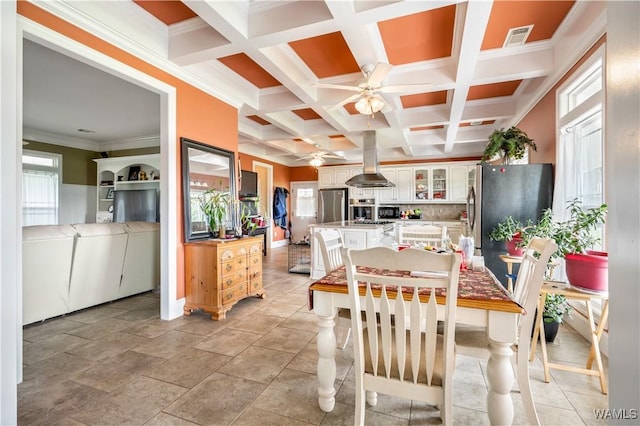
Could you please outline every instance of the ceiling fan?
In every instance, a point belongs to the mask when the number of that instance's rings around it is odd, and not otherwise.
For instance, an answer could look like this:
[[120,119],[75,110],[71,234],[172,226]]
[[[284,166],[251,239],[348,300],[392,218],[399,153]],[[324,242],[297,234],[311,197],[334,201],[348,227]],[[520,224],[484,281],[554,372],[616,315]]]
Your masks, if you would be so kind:
[[419,84],[407,84],[383,86],[382,81],[394,66],[380,61],[375,66],[371,64],[366,64],[361,67],[362,72],[365,78],[359,81],[354,86],[318,83],[314,87],[329,89],[347,90],[357,92],[357,93],[330,107],[329,110],[334,110],[348,103],[356,101],[355,107],[361,114],[372,115],[385,107],[385,103],[382,97],[377,93],[401,93],[410,91],[414,92],[427,89],[431,84],[427,83]]
[[297,159],[296,161],[304,161],[309,160],[309,164],[314,167],[318,167],[325,163],[325,159],[339,159],[344,160],[344,157],[333,154],[327,151],[316,151],[304,156]]

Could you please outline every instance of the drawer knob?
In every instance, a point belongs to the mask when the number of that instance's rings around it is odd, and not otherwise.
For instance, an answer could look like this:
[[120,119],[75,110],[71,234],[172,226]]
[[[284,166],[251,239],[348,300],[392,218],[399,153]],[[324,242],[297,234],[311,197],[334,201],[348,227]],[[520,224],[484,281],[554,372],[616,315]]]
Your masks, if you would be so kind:
[[227,271],[231,271],[233,267],[231,264],[227,264],[225,268],[226,270]]
[[231,285],[233,281],[232,279],[227,279],[227,285]]

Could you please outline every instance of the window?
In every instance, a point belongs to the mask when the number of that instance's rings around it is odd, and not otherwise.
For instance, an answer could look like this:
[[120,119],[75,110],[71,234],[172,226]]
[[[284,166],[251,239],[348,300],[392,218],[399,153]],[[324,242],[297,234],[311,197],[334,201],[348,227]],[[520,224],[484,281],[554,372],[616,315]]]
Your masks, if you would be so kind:
[[22,200],[23,226],[35,225],[58,224],[59,212],[59,192],[62,170],[61,166],[62,160],[61,155],[42,152],[24,150],[22,158],[23,169],[22,174]]
[[296,194],[296,215],[300,217],[315,217],[316,213],[316,197],[314,197],[314,190],[311,188],[298,188]]
[[[557,92],[557,125],[558,135],[556,173],[553,208],[556,220],[566,220],[567,212],[566,207],[568,202],[576,198],[580,200],[583,208],[599,207],[604,201],[605,174],[604,167],[603,110],[604,98],[604,45],[592,55]],[[606,251],[605,226],[597,231],[602,245],[594,249]],[[593,299],[592,304],[597,317],[600,312],[600,302]],[[565,278],[564,269],[562,265],[556,278]],[[583,304],[579,303],[574,306],[577,311],[585,311]]]

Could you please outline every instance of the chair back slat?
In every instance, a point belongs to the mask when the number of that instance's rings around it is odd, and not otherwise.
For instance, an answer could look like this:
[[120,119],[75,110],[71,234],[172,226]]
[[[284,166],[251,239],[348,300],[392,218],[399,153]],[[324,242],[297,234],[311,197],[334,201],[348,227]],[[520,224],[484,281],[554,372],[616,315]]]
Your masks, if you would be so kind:
[[315,237],[318,241],[324,265],[325,273],[327,274],[343,265],[343,262],[341,252],[343,245],[342,237],[338,231],[333,229],[323,229],[316,232]]
[[436,247],[442,247],[447,236],[447,226],[425,225],[408,225],[398,227],[398,242],[401,244],[409,244],[415,246],[420,244],[433,246]]
[[[411,398],[441,405],[444,397],[432,398],[436,389],[444,396],[444,386],[450,386],[455,358],[453,354],[455,328],[451,327],[448,341],[437,335],[438,312],[444,308],[444,322],[455,322],[455,312],[461,256],[453,253],[442,254],[416,249],[409,249],[399,252],[383,246],[365,250],[344,250],[343,257],[346,266],[351,309],[356,375],[363,375],[356,382],[370,387],[377,392],[388,393],[402,384],[412,386]],[[446,295],[445,307],[438,305],[436,295]],[[359,285],[365,285],[364,301],[361,305]],[[364,328],[361,310],[365,310],[366,326]],[[431,391],[417,392],[416,385]],[[439,355],[438,351],[449,353],[449,357]],[[442,372],[450,372],[447,379]]]

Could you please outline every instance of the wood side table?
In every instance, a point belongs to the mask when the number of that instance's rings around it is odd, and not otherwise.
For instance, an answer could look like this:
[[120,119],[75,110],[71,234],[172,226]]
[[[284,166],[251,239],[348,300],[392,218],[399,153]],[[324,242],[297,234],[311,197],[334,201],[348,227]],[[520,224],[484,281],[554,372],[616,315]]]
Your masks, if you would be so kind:
[[505,254],[506,255],[499,255],[499,257],[502,261],[506,263],[507,273],[508,274],[507,281],[507,290],[511,293],[513,293],[513,282],[512,277],[513,271],[512,273],[514,263],[521,264],[523,257],[521,256],[513,256]]
[[[590,293],[578,290],[565,283],[549,281],[544,281],[540,291],[540,297],[531,348],[530,357],[530,361],[534,360],[538,335],[540,336],[540,342],[542,353],[545,381],[549,383],[549,369],[552,368],[599,377],[602,393],[607,395],[608,391],[600,350],[599,343],[607,321],[609,304],[608,293]],[[587,310],[589,324],[591,332],[591,347],[585,368],[571,366],[548,362],[544,332],[544,327],[541,327],[542,323],[542,315],[547,294],[563,295],[568,299],[581,301],[585,302]],[[602,309],[600,321],[596,329],[591,301],[593,299],[602,299]],[[596,370],[592,370],[594,358],[596,362]]]

